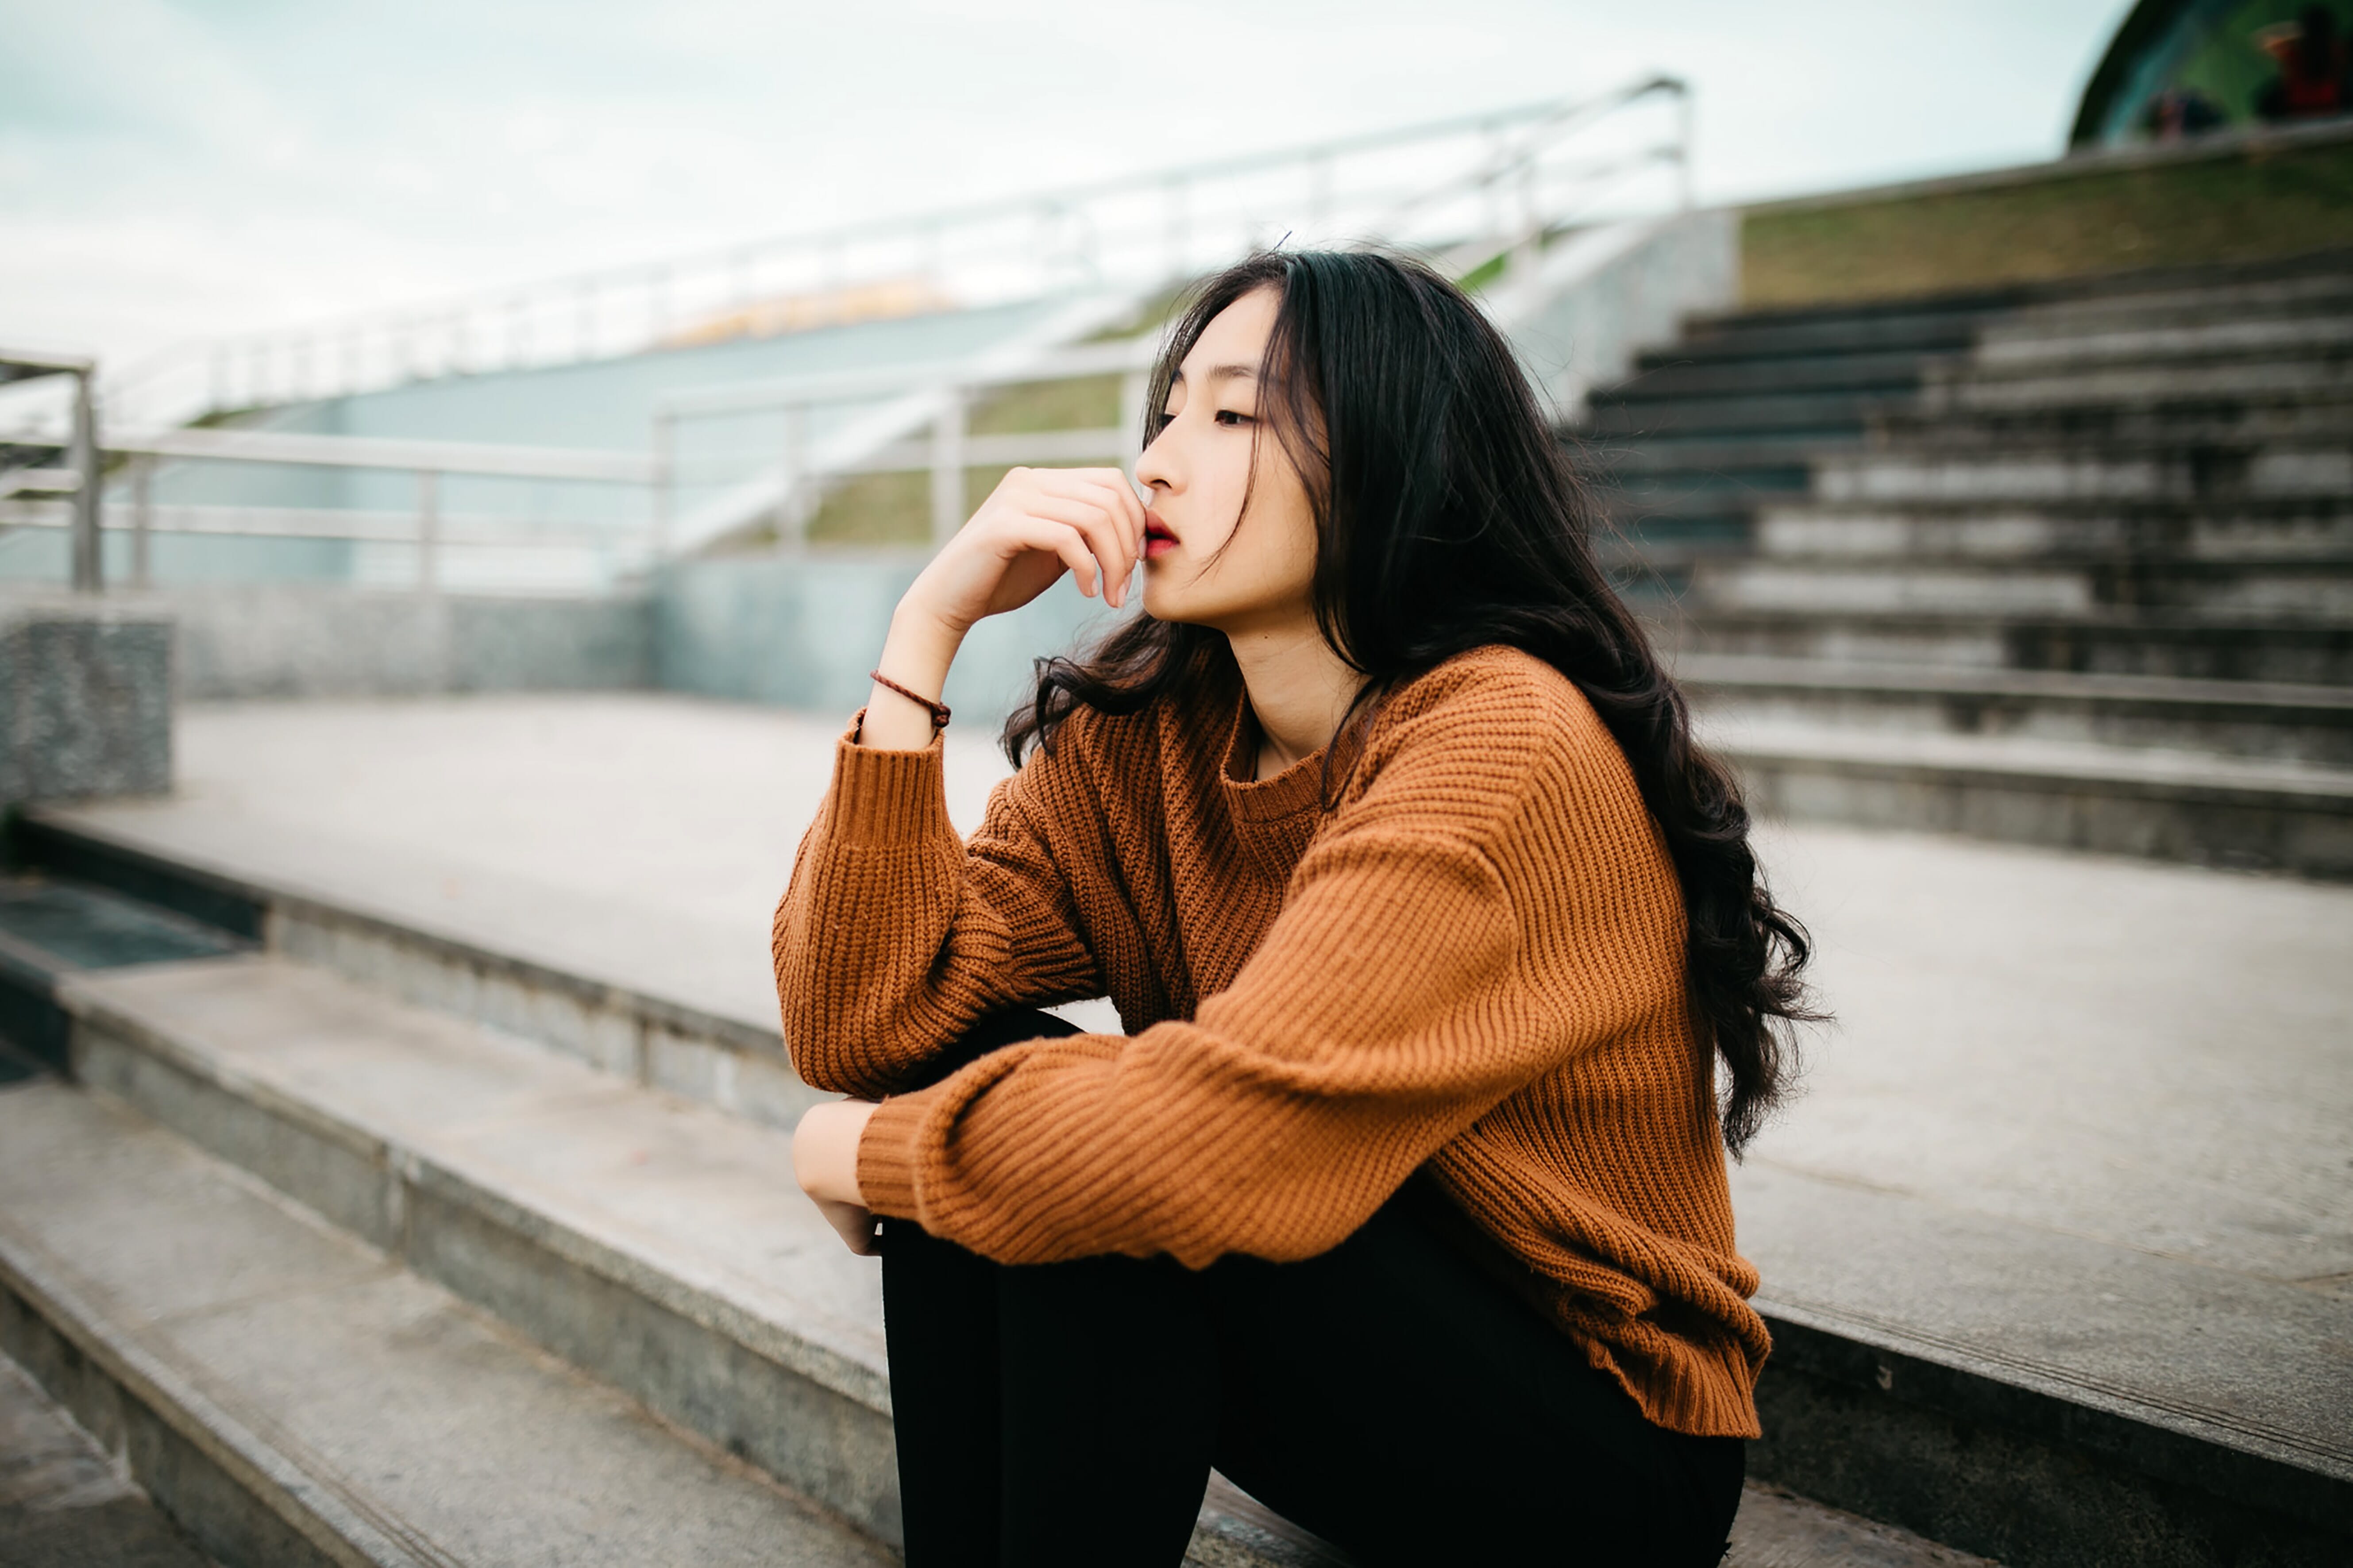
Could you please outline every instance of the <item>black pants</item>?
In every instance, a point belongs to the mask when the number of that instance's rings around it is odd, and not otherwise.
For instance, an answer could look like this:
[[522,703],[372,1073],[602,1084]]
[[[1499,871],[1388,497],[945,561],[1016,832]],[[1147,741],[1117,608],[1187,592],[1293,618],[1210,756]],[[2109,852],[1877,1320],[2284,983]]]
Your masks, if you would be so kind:
[[[1338,1247],[1312,1260],[1279,1265],[1237,1256],[1194,1273],[1167,1259],[1091,1258],[1046,1266],[1002,1267],[897,1220],[884,1226],[882,1262],[888,1345],[910,1568],[965,1565],[1176,1568],[1214,1466],[1259,1500],[1369,1563],[1715,1564],[1740,1499],[1745,1446],[1736,1438],[1697,1438],[1658,1428],[1554,1326],[1423,1216],[1427,1196],[1410,1187]],[[1071,1031],[1052,1016],[1024,1012],[987,1019],[943,1069],[1008,1042]]]

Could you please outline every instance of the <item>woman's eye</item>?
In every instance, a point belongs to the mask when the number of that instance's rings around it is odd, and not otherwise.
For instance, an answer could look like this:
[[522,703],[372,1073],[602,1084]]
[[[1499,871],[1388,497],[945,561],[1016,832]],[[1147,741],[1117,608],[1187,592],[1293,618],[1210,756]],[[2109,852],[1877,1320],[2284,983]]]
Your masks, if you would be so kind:
[[1252,423],[1252,416],[1233,409],[1219,409],[1214,416],[1217,423],[1229,426],[1239,426]]

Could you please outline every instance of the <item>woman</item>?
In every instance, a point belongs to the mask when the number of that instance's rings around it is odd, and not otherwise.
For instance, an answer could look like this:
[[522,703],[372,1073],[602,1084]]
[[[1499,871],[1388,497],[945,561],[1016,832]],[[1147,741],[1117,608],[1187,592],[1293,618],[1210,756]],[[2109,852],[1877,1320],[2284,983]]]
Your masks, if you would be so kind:
[[[1757,1278],[1735,1250],[1724,1163],[1781,1092],[1805,937],[1764,892],[1732,779],[1690,742],[1681,698],[1593,559],[1586,506],[1505,344],[1461,294],[1424,267],[1374,253],[1258,255],[1206,284],[1162,356],[1135,493],[1117,470],[1014,471],[906,593],[777,916],[775,953],[787,1041],[807,1081],[859,1098],[810,1110],[795,1137],[798,1177],[857,1250],[880,1237],[909,1563],[1177,1563],[1213,1465],[1272,1509],[1368,1561],[1703,1564],[1718,1559],[1737,1500],[1767,1331],[1746,1302]],[[964,632],[1036,596],[1064,571],[1117,607],[1140,561],[1144,606],[1085,661],[1052,660],[1005,739],[1018,766],[967,845],[944,815],[936,700]],[[1108,994],[1129,1033],[1085,1035],[1031,1007]]]

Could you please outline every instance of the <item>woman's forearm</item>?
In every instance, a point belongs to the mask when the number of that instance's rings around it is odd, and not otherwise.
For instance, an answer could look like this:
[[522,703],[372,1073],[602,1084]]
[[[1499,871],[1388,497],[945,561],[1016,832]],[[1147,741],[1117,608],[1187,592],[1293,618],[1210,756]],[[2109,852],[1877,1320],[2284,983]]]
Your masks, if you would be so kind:
[[[877,669],[899,685],[936,700],[943,689],[963,635],[920,606],[902,601],[893,617]],[[878,681],[871,688],[865,721],[857,743],[880,750],[913,751],[928,747],[934,735],[934,721],[931,710]]]

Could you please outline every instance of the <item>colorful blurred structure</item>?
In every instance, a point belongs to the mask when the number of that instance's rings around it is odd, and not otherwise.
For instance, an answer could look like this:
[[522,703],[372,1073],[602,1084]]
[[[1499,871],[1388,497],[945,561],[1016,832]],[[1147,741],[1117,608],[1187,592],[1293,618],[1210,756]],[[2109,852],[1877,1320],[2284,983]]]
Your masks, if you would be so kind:
[[[2340,0],[2140,0],[2120,27],[2084,93],[2068,141],[2073,149],[2110,147],[2277,121],[2339,117],[2353,109],[2344,93],[2348,12]],[[2307,66],[2300,58],[2297,45],[2309,42],[2314,58]],[[2298,86],[2294,92],[2280,91],[2284,75]]]

